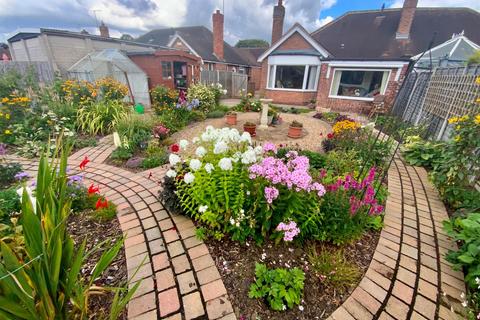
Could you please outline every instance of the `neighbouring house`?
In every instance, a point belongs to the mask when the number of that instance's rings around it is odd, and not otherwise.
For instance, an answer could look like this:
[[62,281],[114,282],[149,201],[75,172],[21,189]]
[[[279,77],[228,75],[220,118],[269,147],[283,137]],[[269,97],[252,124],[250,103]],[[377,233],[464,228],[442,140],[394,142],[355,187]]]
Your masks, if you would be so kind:
[[170,28],[152,30],[136,39],[136,41],[144,43],[165,46],[172,48],[184,50],[200,58],[202,70],[219,71],[229,71],[249,75],[249,82],[256,84],[257,88],[260,80],[259,64],[250,65],[248,58],[244,58],[244,51],[238,50],[224,41],[224,16],[218,9],[212,16],[213,31],[203,26],[197,26]]
[[42,28],[39,32],[19,32],[8,40],[13,61],[23,61],[32,62],[43,61],[49,62],[55,72],[59,72],[62,75],[66,75],[70,67],[82,58],[90,53],[107,49],[119,49],[125,51],[144,51],[149,50],[153,51],[157,49],[169,49],[157,45],[141,43],[113,38],[109,37],[108,27],[102,22],[99,28],[100,35],[92,35],[85,31],[79,32]]
[[[307,32],[300,24],[296,24],[280,37],[272,35],[274,41],[269,49],[259,56],[258,62],[262,64],[261,90],[264,96],[273,99],[275,103],[304,104],[315,100],[318,108],[328,108],[339,111],[369,112],[375,96],[383,96],[388,105],[394,99],[412,58],[428,49],[429,44],[433,41],[434,47],[450,39],[452,35],[461,33],[473,43],[480,43],[480,13],[468,8],[417,8],[417,0],[405,0],[402,8],[348,12],[330,23],[311,33]],[[281,0],[274,9],[272,33],[278,33],[282,30],[278,25],[284,11]]]
[[140,103],[146,106],[150,106],[150,98],[147,74],[121,51],[118,49],[105,49],[100,51],[96,51],[88,54],[78,61],[68,69],[68,77],[73,79],[84,80],[92,82],[98,79],[108,77],[112,78],[127,86],[129,90],[128,98],[133,103]]
[[264,53],[268,48],[256,47],[250,48],[245,47],[241,48],[234,48],[243,58],[247,62],[249,66],[248,73],[249,79],[249,83],[248,91],[252,93],[252,94],[261,89],[262,64],[257,61],[260,55]]
[[174,89],[186,89],[193,83],[199,82],[200,72],[201,58],[185,51],[179,50],[157,50],[155,51],[149,51],[127,52],[128,57],[134,62],[147,74],[149,81],[149,88],[151,89],[159,85],[165,86]]

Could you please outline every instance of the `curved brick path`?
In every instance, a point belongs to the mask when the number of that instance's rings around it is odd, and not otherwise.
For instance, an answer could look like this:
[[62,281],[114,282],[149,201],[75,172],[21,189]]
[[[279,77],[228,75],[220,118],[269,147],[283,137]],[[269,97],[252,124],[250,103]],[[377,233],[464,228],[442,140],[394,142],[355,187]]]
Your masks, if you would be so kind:
[[[96,147],[79,150],[69,158],[69,164],[76,167],[86,154],[91,160],[85,172],[86,179],[100,185],[102,193],[118,206],[118,217],[123,231],[127,236],[125,248],[129,278],[137,267],[141,266],[133,281],[142,280],[142,284],[129,305],[128,312],[129,319],[236,319],[218,270],[205,245],[195,237],[195,227],[189,218],[168,213],[158,201],[157,195],[160,188],[157,182],[163,175],[166,169],[158,168],[137,174],[102,163],[113,149],[107,139]],[[442,221],[447,218],[446,210],[435,189],[428,181],[426,171],[422,168],[408,166],[400,158],[396,158],[389,171],[388,180],[390,194],[387,201],[384,227],[373,259],[365,276],[349,298],[328,318],[336,320],[369,319],[460,319],[451,309],[460,310],[459,297],[465,290],[462,273],[453,271],[444,258],[445,253],[455,246],[442,230]],[[15,157],[9,157],[11,161],[21,162],[25,170],[34,174],[36,170],[36,162]]]

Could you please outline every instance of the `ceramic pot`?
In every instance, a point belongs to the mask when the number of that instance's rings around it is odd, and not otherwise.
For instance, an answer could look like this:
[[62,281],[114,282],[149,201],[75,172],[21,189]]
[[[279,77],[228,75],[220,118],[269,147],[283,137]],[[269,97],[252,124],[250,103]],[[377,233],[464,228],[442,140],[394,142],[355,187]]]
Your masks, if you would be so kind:
[[303,128],[301,127],[294,127],[290,126],[289,129],[288,133],[288,137],[293,138],[299,138],[301,137]]
[[256,135],[256,125],[250,126],[244,125],[244,131],[249,133],[252,137],[255,137]]
[[225,116],[227,125],[232,125],[232,126],[237,124],[237,114],[228,114]]

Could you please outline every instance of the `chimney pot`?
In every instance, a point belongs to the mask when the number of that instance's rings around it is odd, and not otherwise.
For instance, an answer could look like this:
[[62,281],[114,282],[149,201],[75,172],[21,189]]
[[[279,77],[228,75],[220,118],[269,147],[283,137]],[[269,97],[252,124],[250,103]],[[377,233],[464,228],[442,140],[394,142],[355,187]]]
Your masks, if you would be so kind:
[[272,45],[282,37],[283,33],[283,28],[285,13],[285,8],[282,3],[283,3],[282,0],[278,0],[278,3],[275,7],[274,5],[273,16],[272,35],[271,39],[271,43]]
[[109,28],[107,27],[103,21],[102,20],[100,27],[99,25],[100,36],[105,37],[109,37]]
[[219,11],[221,10],[216,10],[216,12],[212,15],[213,29],[213,52],[218,59],[223,60],[224,58],[224,15]]
[[415,13],[417,6],[418,0],[404,0],[404,2],[399,23],[396,34],[396,39],[401,40],[408,40],[410,35],[411,27],[414,19]]

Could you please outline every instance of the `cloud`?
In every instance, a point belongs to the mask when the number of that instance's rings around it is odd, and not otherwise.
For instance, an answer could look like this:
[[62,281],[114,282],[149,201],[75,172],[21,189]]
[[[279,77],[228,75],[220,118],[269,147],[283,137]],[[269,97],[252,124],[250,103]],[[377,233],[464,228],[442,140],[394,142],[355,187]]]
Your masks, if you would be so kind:
[[[36,28],[45,27],[78,30],[84,29],[95,32],[95,27],[99,21],[104,21],[110,28],[112,34],[128,33],[137,36],[155,28],[200,25],[204,25],[211,28],[211,14],[217,9],[222,9],[224,0],[50,0],[46,1],[30,0],[0,0],[0,41],[4,41],[16,31],[21,28]],[[241,39],[252,38],[270,39],[271,31],[273,6],[276,0],[225,0],[225,39],[232,44]],[[335,5],[338,0],[285,0],[284,4],[286,8],[285,31],[298,21],[309,30],[313,30],[333,19],[332,17],[319,17],[322,10],[327,9]]]
[[[480,11],[480,0],[418,0],[418,7],[467,7],[475,10]],[[391,7],[396,8],[403,6],[403,0],[395,0],[391,6]]]

